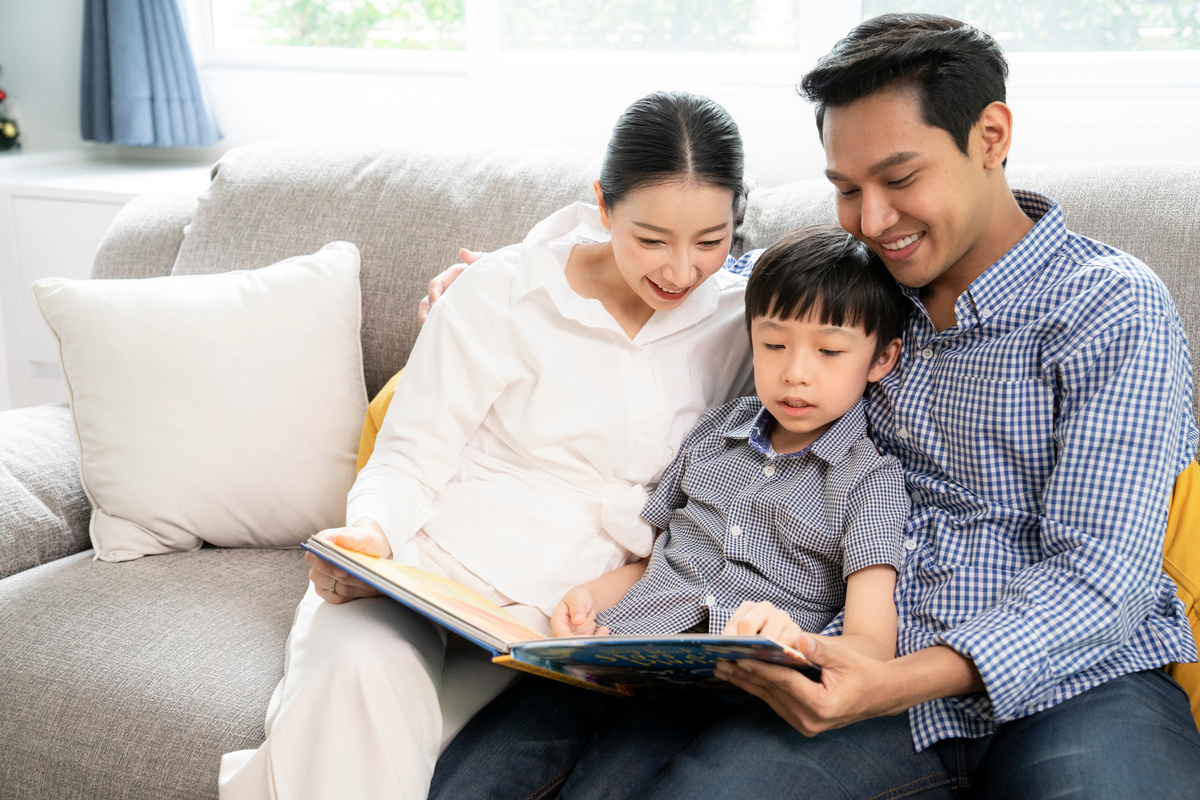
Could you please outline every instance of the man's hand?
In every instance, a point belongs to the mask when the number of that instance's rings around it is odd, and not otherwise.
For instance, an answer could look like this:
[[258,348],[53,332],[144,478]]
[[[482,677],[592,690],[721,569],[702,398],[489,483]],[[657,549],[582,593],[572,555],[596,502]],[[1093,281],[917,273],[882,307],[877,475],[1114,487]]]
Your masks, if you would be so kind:
[[435,277],[428,283],[428,295],[420,301],[418,315],[419,322],[422,326],[427,318],[431,308],[465,269],[486,254],[471,251],[464,248],[459,250],[459,257],[463,263],[453,265]]
[[749,635],[760,634],[773,639],[789,647],[795,647],[804,633],[787,613],[768,602],[747,602],[742,603],[736,610],[721,632],[726,635]]
[[798,648],[803,655],[822,670],[821,682],[817,683],[786,667],[750,660],[718,663],[715,674],[763,700],[785,720],[804,735],[811,736],[865,719],[893,715],[932,699],[980,691],[985,687],[974,663],[945,646],[932,646],[898,659],[882,661],[860,652],[836,637],[805,635],[801,636]]
[[605,627],[597,628],[595,624],[596,611],[594,597],[587,588],[580,586],[569,591],[558,604],[551,618],[551,630],[554,637],[563,637],[589,635],[605,635],[609,630]]

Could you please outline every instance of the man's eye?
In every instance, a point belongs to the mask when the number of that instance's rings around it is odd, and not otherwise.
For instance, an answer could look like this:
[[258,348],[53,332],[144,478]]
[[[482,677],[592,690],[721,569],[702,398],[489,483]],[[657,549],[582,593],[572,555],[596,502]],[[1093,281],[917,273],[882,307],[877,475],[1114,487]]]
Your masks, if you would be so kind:
[[887,185],[895,187],[901,186],[907,183],[916,175],[915,171],[910,173],[902,178],[893,181],[889,181]]

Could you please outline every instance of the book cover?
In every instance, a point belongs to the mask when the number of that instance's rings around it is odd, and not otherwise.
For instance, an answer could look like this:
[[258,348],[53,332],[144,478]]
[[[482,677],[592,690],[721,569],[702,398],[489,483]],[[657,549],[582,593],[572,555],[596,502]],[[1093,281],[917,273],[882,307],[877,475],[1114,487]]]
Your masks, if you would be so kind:
[[711,634],[680,634],[665,636],[603,636],[556,638],[546,637],[509,613],[455,581],[390,561],[347,550],[314,537],[301,546],[361,579],[379,591],[492,653],[497,664],[610,694],[631,695],[642,691],[673,688],[729,688],[729,684],[714,677],[713,671],[717,661],[750,658],[793,667],[813,680],[820,681],[820,670],[797,651],[765,636],[727,636]]

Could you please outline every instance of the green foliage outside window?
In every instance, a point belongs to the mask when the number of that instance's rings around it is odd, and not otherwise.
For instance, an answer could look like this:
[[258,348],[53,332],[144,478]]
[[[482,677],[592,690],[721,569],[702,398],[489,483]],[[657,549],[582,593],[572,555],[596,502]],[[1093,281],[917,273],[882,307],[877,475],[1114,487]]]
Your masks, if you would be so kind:
[[1037,51],[1060,52],[1173,50],[1200,49],[1200,2],[1196,0],[1154,0],[1139,2],[1122,2],[1118,0],[1060,0],[1056,2],[1024,0],[863,0],[863,17],[867,18],[887,12],[922,12],[940,14],[967,22],[991,33],[1008,52]]
[[465,0],[291,0],[252,0],[244,22],[259,30],[258,43],[265,45],[380,49],[465,50]]

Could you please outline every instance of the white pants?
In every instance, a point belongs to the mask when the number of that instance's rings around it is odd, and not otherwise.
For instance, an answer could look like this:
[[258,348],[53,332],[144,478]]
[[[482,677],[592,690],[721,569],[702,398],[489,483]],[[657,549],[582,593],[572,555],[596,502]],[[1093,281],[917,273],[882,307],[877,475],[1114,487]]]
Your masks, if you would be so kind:
[[[491,664],[488,652],[453,636],[447,649],[447,631],[388,598],[366,598],[335,606],[322,601],[311,584],[298,609],[287,644],[283,676],[268,706],[265,743],[257,749],[227,753],[222,759],[218,786],[221,800],[329,800],[340,797],[425,799],[438,754],[466,721],[511,683],[520,673]],[[421,534],[417,534],[418,567],[459,581],[548,634],[550,620],[538,609],[512,603]]]

